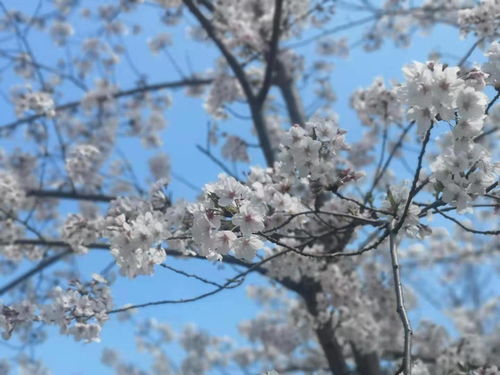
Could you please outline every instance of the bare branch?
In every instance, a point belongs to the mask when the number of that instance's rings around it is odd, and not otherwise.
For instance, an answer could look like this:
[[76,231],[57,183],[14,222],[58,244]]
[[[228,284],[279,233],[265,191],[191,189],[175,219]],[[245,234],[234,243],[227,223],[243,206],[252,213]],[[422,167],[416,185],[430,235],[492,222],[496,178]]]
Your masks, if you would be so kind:
[[411,203],[414,197],[418,192],[426,184],[422,184],[417,187],[419,179],[423,161],[423,156],[425,155],[426,147],[429,142],[433,124],[431,124],[425,135],[422,145],[420,153],[418,157],[417,167],[415,173],[412,183],[405,206],[402,215],[394,229],[396,234],[400,230],[408,213]]
[[379,173],[376,173],[375,178],[369,191],[365,196],[365,203],[373,192],[376,187],[387,170],[390,164],[398,149],[402,146],[404,139],[406,135],[413,126],[416,123],[412,121],[409,125],[405,127],[398,140],[392,149],[387,159]]
[[400,266],[396,246],[395,237],[397,232],[394,230],[392,221],[388,226],[390,243],[390,251],[392,264],[394,285],[395,289],[397,304],[397,312],[402,322],[404,329],[404,355],[401,369],[396,374],[402,373],[405,375],[411,375],[411,349],[413,332],[411,326],[405,306],[402,286],[400,274]]
[[136,305],[132,305],[117,309],[106,312],[110,314],[127,311],[133,309],[168,304],[175,304],[193,302],[215,294],[225,289],[233,288],[239,286],[244,282],[244,278],[250,273],[256,270],[266,263],[289,252],[291,250],[284,250],[284,251],[277,253],[266,258],[259,262],[252,265],[246,270],[240,273],[236,276],[230,279],[225,283],[210,292],[204,293],[194,297],[185,299],[169,300],[164,300],[149,302],[141,304]]
[[488,235],[492,235],[497,236],[495,235],[500,235],[500,230],[492,231],[483,231],[470,228],[461,223],[460,221],[446,214],[442,211],[437,208],[434,208],[435,211],[442,216],[451,221],[455,223],[464,230],[475,234]]
[[467,61],[479,44],[480,44],[484,41],[484,37],[477,40],[466,53],[460,60],[458,64],[457,63],[458,67],[462,67]]
[[82,200],[86,200],[98,202],[108,202],[112,201],[116,199],[116,197],[103,194],[93,193],[70,192],[66,191],[50,190],[35,190],[28,190],[26,194],[28,196],[43,198],[65,199]]
[[73,252],[70,248],[66,250],[58,253],[50,257],[44,259],[35,266],[7,284],[0,288],[0,296],[4,294],[21,283],[29,279],[29,278],[45,269],[71,253]]
[[280,90],[287,109],[289,119],[292,124],[298,124],[302,126],[305,121],[304,111],[301,99],[295,87],[293,78],[287,70],[283,62],[278,58],[276,65],[276,76],[277,84]]
[[497,93],[496,94],[493,98],[488,104],[485,111],[485,114],[488,114],[492,106],[493,106],[500,96],[500,89],[497,89]]
[[240,181],[240,179],[230,171],[228,167],[221,161],[217,158],[208,150],[197,144],[196,148],[205,155],[216,164],[225,172],[230,176],[234,178],[239,181]]
[[264,76],[264,80],[260,91],[257,96],[257,102],[262,105],[266,98],[268,93],[271,86],[273,71],[274,73],[277,57],[279,40],[281,17],[282,12],[283,0],[275,0],[275,6],[273,20],[273,24],[272,33],[269,50],[267,58],[267,63],[266,70]]

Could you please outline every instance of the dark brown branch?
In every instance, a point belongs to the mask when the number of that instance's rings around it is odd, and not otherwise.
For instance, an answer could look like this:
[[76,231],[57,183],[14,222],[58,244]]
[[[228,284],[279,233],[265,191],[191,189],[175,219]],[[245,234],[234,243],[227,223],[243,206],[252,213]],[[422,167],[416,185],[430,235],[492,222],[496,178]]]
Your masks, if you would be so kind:
[[424,157],[427,145],[430,139],[430,135],[433,127],[432,123],[429,128],[426,132],[418,158],[417,166],[412,183],[404,209],[400,219],[399,220],[394,229],[394,233],[396,233],[400,230],[403,225],[413,199],[418,192],[426,184],[421,184],[418,188],[417,185],[420,177],[420,173],[422,168],[423,158]]
[[275,0],[275,6],[273,20],[272,34],[267,59],[267,64],[264,76],[262,87],[257,96],[257,102],[261,105],[263,104],[266,98],[268,93],[271,86],[273,71],[274,73],[277,57],[279,40],[281,17],[282,12],[283,0]]
[[[328,363],[330,370],[333,375],[348,375],[350,374],[341,345],[338,341],[331,321],[329,321],[319,325],[315,330],[318,340]],[[301,283],[300,288],[297,292],[301,295],[305,302],[308,311],[313,317],[317,317],[319,314],[316,298],[317,293],[320,287],[316,284],[308,285],[307,279]]]
[[380,375],[380,361],[377,353],[373,352],[365,353],[357,349],[352,342],[351,347],[356,365],[356,369],[359,375]]
[[93,193],[87,193],[75,192],[52,190],[37,190],[28,190],[26,194],[28,196],[43,198],[65,199],[80,200],[86,200],[98,202],[109,202],[116,199],[116,197],[103,194]]
[[201,277],[197,275],[186,272],[163,263],[164,264],[160,264],[161,267],[183,276],[187,278],[192,278],[206,284],[209,284],[217,287],[221,287],[221,284],[219,284],[210,280]]
[[500,89],[497,89],[497,92],[493,99],[489,102],[486,108],[485,113],[486,114],[488,114],[492,106],[493,106],[500,96]]
[[223,55],[239,82],[248,100],[254,100],[255,96],[244,71],[236,59],[226,47],[216,34],[215,30],[210,22],[203,14],[193,2],[192,0],[182,0],[192,14],[194,15],[208,35],[215,43]]
[[488,235],[500,235],[500,230],[492,231],[483,231],[470,228],[461,223],[460,221],[446,214],[442,211],[437,208],[434,208],[435,211],[442,216],[451,221],[455,223],[464,230],[475,234]]
[[292,124],[304,125],[305,119],[304,111],[301,99],[295,87],[293,78],[287,70],[284,63],[278,58],[276,65],[276,77],[277,83],[287,108],[288,116]]
[[29,270],[7,284],[3,286],[0,290],[0,296],[4,294],[8,291],[30,278],[32,276],[40,272],[58,261],[73,252],[70,248],[64,251],[56,254],[50,257],[45,258],[34,267]]
[[405,137],[414,124],[413,120],[409,125],[405,127],[398,140],[392,149],[387,159],[379,173],[377,173],[371,187],[369,191],[365,196],[365,203],[371,195],[383,176],[387,170],[391,162],[397,151],[402,145]]
[[217,158],[208,150],[199,145],[195,146],[199,151],[205,155],[216,164],[226,173],[230,176],[234,178],[238,181],[240,181],[240,179],[230,171],[228,167],[221,161]]
[[184,3],[199,22],[208,35],[214,42],[217,46],[235,75],[242,88],[250,107],[252,118],[259,140],[259,142],[265,157],[268,166],[274,165],[274,154],[266,127],[265,119],[262,112],[262,106],[257,101],[245,72],[242,67],[220,39],[219,39],[213,26],[193,2],[192,0],[183,0]]

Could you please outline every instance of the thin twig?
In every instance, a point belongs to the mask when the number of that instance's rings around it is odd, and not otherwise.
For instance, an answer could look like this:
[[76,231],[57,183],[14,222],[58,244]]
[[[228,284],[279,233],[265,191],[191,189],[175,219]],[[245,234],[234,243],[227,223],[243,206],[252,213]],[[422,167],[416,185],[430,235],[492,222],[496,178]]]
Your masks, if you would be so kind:
[[399,263],[395,239],[396,233],[393,227],[393,222],[390,222],[388,227],[390,244],[390,250],[393,273],[393,277],[397,303],[397,312],[402,322],[404,330],[404,354],[402,367],[396,374],[402,373],[405,375],[411,375],[411,353],[412,337],[413,333],[404,302],[404,297],[400,274],[400,265]]
[[[169,304],[176,304],[194,302],[221,292],[223,290],[235,287],[240,285],[244,282],[244,278],[250,273],[256,270],[266,263],[289,252],[291,250],[284,250],[268,257],[261,261],[252,265],[246,270],[240,273],[215,289],[191,298],[172,300],[164,300],[149,302],[141,304],[125,306],[125,307],[108,311],[107,314],[112,314],[127,311],[132,309]],[[230,284],[236,284],[235,286]]]
[[428,144],[430,139],[430,135],[434,124],[431,124],[425,135],[422,145],[420,153],[418,157],[417,167],[415,173],[405,206],[401,217],[395,227],[395,231],[396,233],[400,230],[404,223],[405,219],[408,214],[411,203],[416,194],[426,185],[423,183],[419,186],[417,186],[419,180],[420,174],[422,168],[423,158],[425,154],[426,148]]
[[461,223],[460,221],[446,214],[442,211],[437,208],[434,208],[435,212],[436,212],[447,219],[455,223],[464,230],[475,234],[488,235],[500,235],[500,230],[492,231],[483,231],[470,228]]
[[238,181],[240,181],[240,179],[234,174],[231,171],[224,163],[217,158],[208,150],[197,144],[196,148],[205,155],[216,164],[225,172],[230,176],[234,178]]
[[163,263],[160,266],[173,272],[179,274],[188,278],[193,278],[206,284],[209,284],[217,287],[221,287],[221,284],[212,281],[201,277],[197,275],[189,273],[179,269],[173,267]]
[[405,127],[398,140],[392,149],[387,159],[379,173],[375,173],[375,178],[369,191],[365,196],[364,202],[366,203],[368,199],[371,195],[385,173],[397,151],[402,145],[405,137],[409,131],[416,122],[412,121]]
[[478,45],[483,42],[484,38],[481,38],[477,40],[466,53],[461,59],[457,65],[459,66],[457,67],[462,67],[466,62]]
[[500,96],[500,89],[497,89],[497,93],[496,94],[493,98],[488,104],[485,111],[485,114],[488,114],[491,108],[498,99]]

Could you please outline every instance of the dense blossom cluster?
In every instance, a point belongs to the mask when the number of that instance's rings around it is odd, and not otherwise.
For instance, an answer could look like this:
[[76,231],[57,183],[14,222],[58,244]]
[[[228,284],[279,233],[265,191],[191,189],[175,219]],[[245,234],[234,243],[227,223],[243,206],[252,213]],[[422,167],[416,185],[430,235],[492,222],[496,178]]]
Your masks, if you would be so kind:
[[[441,0],[416,2],[388,0],[381,3],[320,0],[122,0],[109,4],[88,5],[74,0],[41,1],[33,15],[3,7],[0,23],[0,59],[7,60],[1,71],[14,75],[16,86],[11,90],[12,120],[0,128],[0,140],[8,145],[0,150],[0,275],[13,278],[0,288],[0,330],[18,352],[11,360],[0,360],[0,375],[12,372],[12,362],[24,374],[50,374],[42,363],[24,353],[47,339],[46,326],[56,326],[61,333],[86,342],[98,342],[103,324],[112,315],[135,328],[137,349],[152,356],[148,372],[114,349],[104,349],[101,362],[118,375],[200,375],[216,372],[274,375],[290,373],[379,375],[401,371],[413,356],[412,375],[499,375],[499,299],[483,288],[481,274],[492,274],[498,249],[498,176],[500,169],[495,148],[500,126],[500,85],[499,0]],[[360,46],[373,52],[389,38],[398,46],[408,46],[416,29],[430,30],[437,22],[449,25],[477,39],[457,66],[445,63],[452,57],[434,52],[428,63],[416,62],[403,67],[404,81],[387,87],[382,77],[352,94],[349,101],[365,131],[359,139],[351,123],[342,124],[332,107],[336,100],[333,58],[346,56]],[[191,324],[177,331],[167,324],[133,315],[140,307],[196,301],[242,284],[252,272],[270,280],[266,286],[250,287],[248,293],[263,310],[238,325],[243,342],[216,336]],[[175,88],[202,102],[209,120],[206,146],[197,148],[226,172],[202,187],[177,167],[161,147],[173,147],[165,130]],[[138,305],[113,306],[110,285],[118,273],[136,283],[160,270],[201,283],[203,291],[191,298],[169,299],[173,284],[161,289],[162,299],[155,302],[148,291]],[[188,70],[181,66],[173,43],[181,28],[198,43],[212,42],[221,54],[215,59],[186,60]],[[447,316],[455,328],[451,335],[445,327],[423,319],[413,321],[413,349],[409,352],[404,341],[410,333],[407,310],[427,311],[418,305],[421,296]],[[127,48],[129,34],[159,61],[166,58],[179,77],[169,81],[169,69],[161,70],[161,78],[134,59],[141,49]],[[95,251],[109,263],[87,283],[81,263],[94,256]],[[209,275],[195,274],[170,259],[197,259],[215,271]],[[33,29],[55,47],[53,56],[42,55],[29,37]],[[174,179],[197,191],[197,197],[189,202],[178,198]],[[160,26],[136,24],[138,11],[158,13]],[[246,167],[255,160],[254,148],[263,150],[267,167]],[[331,25],[345,10],[367,16]],[[355,27],[364,27],[357,43],[339,34]],[[253,124],[247,135],[228,126],[231,121]],[[475,50],[486,50],[483,64],[469,65]],[[130,153],[141,145],[148,155]],[[172,345],[185,354],[173,358]],[[142,37],[153,26],[154,34]]]
[[493,38],[498,35],[498,31],[500,27],[500,22],[497,15],[500,13],[500,2],[497,0],[481,0],[475,7],[467,9],[463,9],[458,12],[458,21],[461,27],[462,32],[466,34],[473,31],[479,38]]
[[[205,186],[205,200],[201,203],[192,205],[187,208],[193,216],[192,236],[194,241],[199,245],[199,254],[215,259],[220,259],[221,255],[227,254],[232,248],[237,256],[249,260],[253,258],[257,250],[263,247],[262,243],[253,233],[264,229],[264,220],[265,208],[256,198],[254,193],[247,187],[243,185],[232,177],[220,174],[218,182]],[[237,236],[231,229],[238,227],[241,237]]]
[[49,93],[45,92],[34,92],[30,90],[24,90],[20,91],[13,91],[13,100],[15,104],[16,113],[20,114],[20,115],[28,111],[31,111],[45,115],[49,117],[54,117],[56,114],[55,109],[55,105],[52,97]]
[[94,145],[88,144],[83,144],[77,146],[72,149],[66,160],[66,169],[71,179],[78,184],[94,184],[99,185],[99,179],[96,173],[100,167],[101,157],[101,153]]
[[0,171],[0,208],[3,213],[11,211],[15,211],[20,208],[21,208],[26,198],[24,191],[18,181],[16,177],[13,173],[5,171]]
[[108,319],[107,311],[113,306],[109,288],[100,275],[96,275],[93,281],[87,284],[82,284],[75,282],[73,286],[65,290],[58,286],[49,292],[50,303],[37,305],[27,300],[9,306],[1,305],[0,318],[0,324],[3,338],[9,338],[13,333],[28,330],[37,322],[59,326],[61,333],[73,336],[77,340],[83,340],[87,342],[98,341],[102,324]]
[[408,117],[417,123],[419,133],[421,137],[430,130],[433,124],[442,121],[455,123],[452,133],[448,134],[443,138],[442,143],[444,150],[431,165],[437,190],[443,192],[443,202],[456,204],[460,211],[464,210],[477,195],[484,194],[489,186],[494,183],[498,174],[498,165],[491,160],[489,153],[483,146],[475,142],[475,137],[481,133],[485,118],[485,111],[487,104],[487,97],[482,91],[485,86],[484,75],[480,71],[470,72],[480,79],[466,79],[470,76],[459,77],[459,68],[447,67],[438,63],[430,62],[426,64],[414,63],[404,69],[406,80],[405,84],[400,89],[404,102],[410,106]]
[[205,103],[205,107],[208,113],[209,113],[216,118],[223,118],[227,116],[224,110],[224,105],[233,102],[242,97],[242,91],[238,81],[234,78],[225,74],[219,74],[215,79]]
[[[168,216],[158,210],[154,210],[151,202],[145,200],[121,198],[113,202],[104,218],[97,219],[101,228],[103,236],[109,239],[111,252],[120,268],[122,274],[129,277],[134,277],[140,274],[152,274],[154,265],[164,262],[166,255],[164,249],[159,245],[161,241],[170,237]],[[165,197],[160,196],[161,206],[165,205]]]
[[500,42],[496,41],[491,44],[486,54],[488,60],[482,65],[482,69],[487,75],[487,82],[491,85],[498,89],[500,88]]
[[295,124],[282,138],[282,145],[279,158],[282,163],[281,167],[284,171],[291,172],[296,170],[299,177],[308,177],[322,186],[336,189],[340,186],[350,181],[356,180],[362,176],[362,173],[353,171],[349,169],[342,169],[345,160],[338,155],[340,151],[350,149],[345,142],[345,131],[338,128],[335,122],[330,120],[319,120],[307,122],[303,128]]
[[[226,0],[217,0],[215,5],[214,26],[225,36],[224,40],[228,46],[241,48],[243,45],[243,52],[246,53],[251,50],[264,51],[272,31],[273,15],[273,11],[275,7],[275,2],[270,0],[253,0],[249,1],[243,0],[238,1]],[[307,14],[309,1],[295,0],[283,2],[283,7],[281,21],[282,25],[287,23],[295,25],[294,27],[285,29],[286,31],[282,37],[288,37],[300,30],[305,20],[302,16]]]

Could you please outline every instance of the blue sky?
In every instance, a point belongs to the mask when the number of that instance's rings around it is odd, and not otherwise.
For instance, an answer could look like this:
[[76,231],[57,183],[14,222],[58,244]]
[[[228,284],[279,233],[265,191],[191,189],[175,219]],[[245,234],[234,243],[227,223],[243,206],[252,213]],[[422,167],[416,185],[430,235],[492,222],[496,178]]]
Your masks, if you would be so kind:
[[[349,107],[349,97],[355,89],[370,85],[376,76],[383,76],[386,80],[402,78],[401,67],[414,60],[425,61],[432,50],[457,58],[445,58],[446,63],[455,64],[473,43],[472,39],[459,40],[457,31],[449,27],[438,27],[429,35],[415,34],[409,49],[396,49],[389,40],[379,51],[368,54],[358,47],[352,50],[347,59],[333,59],[335,67],[330,78],[338,98],[334,108],[339,113],[341,127],[348,130],[347,140],[356,141],[363,130],[355,114]],[[169,125],[163,133],[164,144],[163,150],[169,154],[173,172],[198,187],[215,179],[221,170],[196,149],[196,144],[205,145],[208,116],[202,109],[200,100],[186,97],[180,89],[172,93],[173,106],[164,113]],[[35,350],[35,354],[56,374],[105,374],[110,372],[99,363],[100,353],[104,347],[112,347],[137,363],[147,363],[147,356],[137,353],[133,337],[134,328],[132,324],[119,322],[113,318],[104,327],[101,344],[83,344],[59,335],[54,329],[50,329],[47,341]],[[264,284],[263,279],[251,275],[241,288],[226,291],[199,302],[182,305],[169,305],[144,309],[137,315],[137,319],[152,317],[168,323],[176,330],[180,330],[184,324],[192,322],[216,335],[237,336],[237,323],[255,316],[258,310],[245,296],[244,287],[251,284]],[[207,47],[190,41],[184,29],[185,25],[166,30],[158,21],[157,12],[151,7],[125,17],[144,27],[144,32],[137,37],[126,37],[124,47],[132,51],[134,63],[142,71],[148,71],[150,83],[180,79],[164,55],[151,56],[146,43],[148,38],[163,30],[170,32],[174,41],[169,53],[184,67],[188,58],[194,71],[204,71],[210,67],[218,52],[211,46]],[[206,286],[159,268],[153,277],[141,276],[134,280],[119,278],[112,288],[117,306],[127,303],[139,303],[154,300],[194,296],[207,289]],[[167,262],[188,272],[219,280],[232,273],[218,270],[219,266],[200,261],[180,261],[168,258]],[[141,149],[138,140],[125,139],[120,142],[120,149],[125,150],[141,179],[147,179],[145,164],[152,152]],[[84,279],[104,268],[111,261],[108,254],[99,252],[90,256],[78,258],[78,265]],[[44,37],[32,32],[30,41],[35,44],[35,51],[41,61],[50,63],[55,46]],[[250,122],[241,120],[231,120],[221,124],[221,129],[251,140]],[[174,178],[168,189],[175,199],[194,199],[197,192]],[[133,87],[136,78],[125,64],[117,70],[117,81],[123,89]],[[431,316],[442,320],[425,302],[420,309],[412,314],[416,318]],[[12,84],[21,82],[17,76],[4,75],[0,83],[2,92],[6,93]],[[76,39],[86,34],[89,24],[75,16]],[[81,92],[68,88],[67,97],[59,101],[80,98]],[[27,2],[3,1],[7,7],[33,6]],[[253,164],[263,164],[261,153],[252,151]],[[355,41],[359,35],[359,29],[342,33]],[[0,146],[8,150],[21,145],[0,141]],[[0,345],[0,357],[16,354]],[[312,53],[313,45],[298,49],[307,56]],[[340,14],[334,24],[345,23],[345,15]],[[394,171],[410,177],[399,164]],[[481,53],[474,53],[470,61],[482,60]],[[11,279],[11,275],[0,279],[0,285]],[[304,102],[309,103],[313,99],[306,94]],[[89,6],[102,2],[90,1]],[[4,101],[1,107],[9,109]],[[179,352],[173,349],[174,357]],[[4,117],[3,122],[11,120]],[[241,171],[246,167],[239,165]]]

